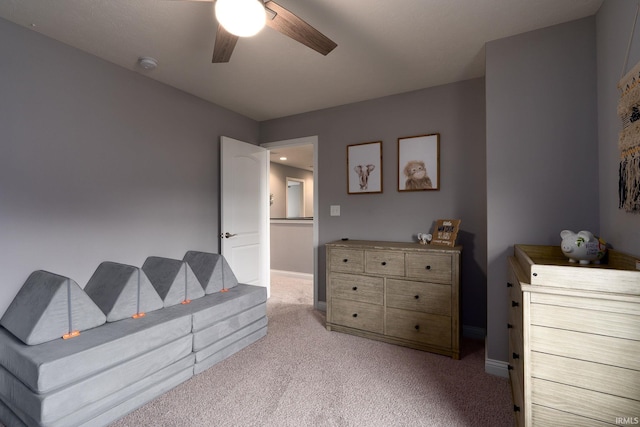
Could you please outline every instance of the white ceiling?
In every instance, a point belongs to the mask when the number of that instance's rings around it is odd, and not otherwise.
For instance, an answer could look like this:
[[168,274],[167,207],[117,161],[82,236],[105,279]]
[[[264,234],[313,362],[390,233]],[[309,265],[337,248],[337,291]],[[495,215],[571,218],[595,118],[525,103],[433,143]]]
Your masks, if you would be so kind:
[[[483,76],[484,72],[484,44],[488,41],[592,15],[597,12],[603,0],[406,0],[384,1],[360,0],[276,0],[282,5],[322,32],[339,45],[326,57],[268,28],[252,38],[239,40],[229,64],[212,64],[211,59],[216,28],[212,3],[196,1],[146,0],[1,0],[0,16],[128,69],[143,73],[152,78],[259,121],[380,97]],[[158,69],[146,72],[137,65],[137,59],[147,55],[158,60]]]
[[[311,143],[306,145],[288,146],[279,147],[270,149],[270,161],[273,162],[310,171],[313,171],[314,159],[314,147]],[[286,157],[286,160],[280,160],[281,157]]]

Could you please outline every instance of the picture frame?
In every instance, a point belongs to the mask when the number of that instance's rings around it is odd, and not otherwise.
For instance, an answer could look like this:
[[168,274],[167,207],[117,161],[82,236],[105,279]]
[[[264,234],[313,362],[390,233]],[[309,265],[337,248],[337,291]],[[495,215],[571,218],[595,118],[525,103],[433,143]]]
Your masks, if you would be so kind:
[[436,191],[440,189],[440,159],[439,155],[440,135],[439,133],[430,134],[398,138],[398,191]]
[[439,219],[435,223],[430,244],[435,245],[447,246],[451,247],[455,246],[457,237],[460,227],[461,219]]
[[348,194],[359,194],[382,193],[382,141],[376,141],[349,145],[347,147],[347,186]]

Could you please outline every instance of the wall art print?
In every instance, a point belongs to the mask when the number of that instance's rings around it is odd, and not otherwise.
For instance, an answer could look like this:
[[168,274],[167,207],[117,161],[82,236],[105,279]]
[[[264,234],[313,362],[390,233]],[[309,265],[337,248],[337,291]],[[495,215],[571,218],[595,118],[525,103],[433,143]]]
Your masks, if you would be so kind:
[[420,191],[439,190],[440,186],[439,173],[439,148],[440,136],[438,132],[437,134],[422,135],[398,138],[398,191]]
[[347,176],[348,194],[382,193],[382,141],[363,143],[347,146]]

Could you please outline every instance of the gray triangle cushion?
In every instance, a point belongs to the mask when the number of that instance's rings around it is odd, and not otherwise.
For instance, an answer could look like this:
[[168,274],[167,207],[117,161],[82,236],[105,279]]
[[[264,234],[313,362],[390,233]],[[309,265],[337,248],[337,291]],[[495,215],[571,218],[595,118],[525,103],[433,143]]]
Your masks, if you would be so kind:
[[203,297],[205,295],[204,290],[189,265],[184,261],[160,257],[148,257],[142,267],[142,269],[163,301],[164,307],[168,307]]
[[97,268],[85,287],[85,292],[105,314],[107,322],[112,322],[132,317],[163,308],[164,304],[162,300],[144,272],[137,267],[113,262],[103,262]]
[[45,271],[40,270],[32,273],[28,278],[8,308],[0,321],[1,325],[26,345],[35,345],[61,338],[76,331],[83,331],[105,324],[106,316],[77,283],[69,278]]
[[188,251],[182,259],[187,262],[200,282],[206,294],[209,294],[221,291],[223,289],[229,289],[235,287],[238,283],[237,279],[223,255],[218,254],[194,251]]

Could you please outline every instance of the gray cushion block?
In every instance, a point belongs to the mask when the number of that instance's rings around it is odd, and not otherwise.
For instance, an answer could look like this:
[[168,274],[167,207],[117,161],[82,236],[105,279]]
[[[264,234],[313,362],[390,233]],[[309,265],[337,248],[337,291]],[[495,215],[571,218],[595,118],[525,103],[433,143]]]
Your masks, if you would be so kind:
[[13,410],[0,399],[0,419],[5,427],[28,427],[18,416]]
[[194,374],[199,374],[232,355],[252,344],[267,335],[267,325],[241,338],[227,346],[212,354],[208,357],[195,362],[194,370]]
[[201,362],[207,358],[229,346],[233,346],[236,342],[240,341],[245,337],[259,330],[266,328],[269,320],[265,317],[261,317],[261,318],[223,338],[214,342],[210,345],[202,349],[195,352],[196,358],[196,363]]
[[235,287],[238,283],[237,279],[223,255],[218,254],[193,251],[188,251],[183,258],[190,266],[207,294],[218,292],[223,289],[229,289]]
[[204,329],[193,333],[193,350],[198,351],[209,346],[260,319],[266,318],[266,302],[252,307],[233,316],[228,317]]
[[98,402],[105,397],[118,392],[127,386],[143,379],[191,354],[192,342],[191,336],[186,335],[172,342],[131,359],[72,384],[48,393],[43,394],[35,393],[27,388],[21,381],[0,366],[0,394],[4,401],[18,407],[39,423],[47,424],[72,413],[82,407]]
[[[137,402],[137,407],[160,395],[193,376],[194,355],[190,354],[184,358],[108,396],[96,402],[82,407],[68,415],[52,422],[46,423],[47,427],[73,427],[81,425],[104,426],[131,411],[131,402]],[[12,417],[31,426],[42,425],[24,411],[8,402],[3,402],[0,396],[0,419],[4,421]],[[3,404],[12,413],[5,416],[1,409]]]
[[103,262],[97,268],[85,287],[85,291],[101,310],[105,313],[107,322],[112,322],[128,318],[141,313],[147,313],[165,307],[162,300],[143,271],[137,267],[113,262]]
[[148,257],[142,267],[143,270],[156,290],[163,302],[165,307],[179,304],[188,301],[200,298],[205,295],[203,288],[190,267],[187,263],[183,261],[160,257]]
[[76,331],[82,331],[96,327],[105,323],[106,318],[103,313],[79,285],[71,279],[52,273],[40,270],[32,272],[0,320],[0,324],[25,344],[34,345],[62,338],[66,334]]
[[136,319],[129,318],[118,322],[107,323],[97,328],[85,331],[78,337],[68,340],[59,340],[47,342],[36,346],[27,346],[18,340],[4,328],[0,328],[0,364],[35,392],[46,393],[93,375],[125,361],[189,334],[192,326],[191,314],[182,309],[187,306],[179,305],[150,313],[144,317]]
[[192,319],[194,332],[203,329],[238,313],[267,301],[267,296],[266,288],[253,285],[239,284],[227,292],[211,294],[194,301],[189,305],[189,309],[193,314]]
[[[124,401],[120,404],[92,419],[79,425],[78,427],[96,427],[107,426],[114,421],[122,417],[155,398],[165,393],[189,379],[193,376],[193,367],[189,367],[166,379],[148,388]],[[70,425],[63,427],[72,427]],[[73,424],[74,427],[77,425]]]

